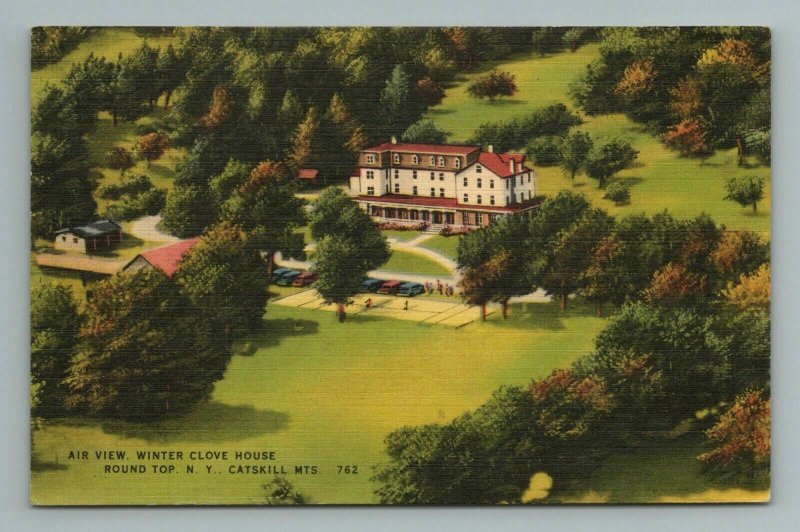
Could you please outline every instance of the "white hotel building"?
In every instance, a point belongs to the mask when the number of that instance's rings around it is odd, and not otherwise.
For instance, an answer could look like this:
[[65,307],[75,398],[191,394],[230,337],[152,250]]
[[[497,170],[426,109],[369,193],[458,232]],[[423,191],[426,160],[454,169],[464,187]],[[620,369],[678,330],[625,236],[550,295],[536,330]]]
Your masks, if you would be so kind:
[[537,196],[537,179],[535,171],[524,164],[525,156],[521,154],[496,154],[490,145],[485,152],[478,146],[397,143],[393,137],[392,141],[362,150],[357,167],[350,179],[350,193],[376,220],[413,223],[426,222],[432,225],[471,226],[489,225],[498,216],[525,211],[537,207],[541,201]]

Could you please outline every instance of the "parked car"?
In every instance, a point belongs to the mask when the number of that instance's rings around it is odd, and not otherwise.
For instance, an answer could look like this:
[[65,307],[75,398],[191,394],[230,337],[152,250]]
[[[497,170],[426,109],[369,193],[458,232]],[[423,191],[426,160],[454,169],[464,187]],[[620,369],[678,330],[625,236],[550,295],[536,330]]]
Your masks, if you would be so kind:
[[302,273],[295,278],[291,285],[295,287],[301,287],[309,285],[316,281],[318,277],[317,273],[307,271]]
[[377,293],[384,294],[396,294],[402,284],[405,284],[401,281],[393,280],[388,280],[378,289]]
[[278,278],[274,283],[280,286],[290,286],[294,281],[302,272],[295,270],[291,270],[285,273]]
[[368,278],[362,282],[361,289],[363,292],[367,292],[374,293],[378,291],[386,281],[380,279]]
[[402,296],[412,297],[416,295],[421,294],[424,290],[423,284],[412,282],[408,282],[401,285],[397,291],[397,295]]
[[293,270],[290,268],[281,267],[281,268],[274,269],[272,273],[272,278],[271,280],[274,284],[281,277],[285,274]]

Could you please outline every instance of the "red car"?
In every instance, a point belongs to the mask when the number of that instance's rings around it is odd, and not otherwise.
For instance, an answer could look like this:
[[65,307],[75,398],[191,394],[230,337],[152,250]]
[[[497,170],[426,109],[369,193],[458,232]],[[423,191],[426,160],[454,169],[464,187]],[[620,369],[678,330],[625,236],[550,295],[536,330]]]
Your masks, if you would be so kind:
[[318,276],[315,272],[304,272],[295,278],[296,279],[292,282],[291,286],[297,287],[301,287],[306,286],[311,284],[317,280]]
[[378,293],[383,294],[396,294],[402,284],[405,284],[401,281],[391,280],[384,283],[378,291]]

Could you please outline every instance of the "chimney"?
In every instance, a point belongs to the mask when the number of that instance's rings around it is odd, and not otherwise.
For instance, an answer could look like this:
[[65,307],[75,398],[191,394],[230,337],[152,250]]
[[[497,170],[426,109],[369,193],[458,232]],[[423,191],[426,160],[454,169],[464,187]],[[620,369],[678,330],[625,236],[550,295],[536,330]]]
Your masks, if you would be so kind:
[[494,148],[492,144],[489,144],[487,147],[487,152],[490,153],[494,153]]
[[391,137],[391,143],[393,144],[397,144],[397,140],[395,136],[393,134]]
[[509,167],[512,174],[515,173],[515,163],[513,158],[510,158],[509,161]]

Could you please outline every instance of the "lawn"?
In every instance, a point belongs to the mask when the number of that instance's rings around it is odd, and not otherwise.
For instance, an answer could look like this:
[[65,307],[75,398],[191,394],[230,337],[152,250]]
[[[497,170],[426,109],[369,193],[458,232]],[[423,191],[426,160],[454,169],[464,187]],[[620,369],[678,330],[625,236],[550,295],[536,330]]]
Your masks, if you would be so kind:
[[450,270],[426,257],[412,252],[397,250],[392,250],[390,259],[383,265],[377,268],[382,271],[410,273],[420,275],[449,277],[453,274]]
[[[580,177],[574,184],[557,168],[536,167],[540,194],[552,195],[563,189],[571,189],[585,194],[595,203],[617,216],[641,213],[653,214],[667,209],[676,216],[686,218],[705,212],[716,221],[730,228],[755,230],[769,239],[770,223],[770,169],[751,160],[748,167],[737,167],[735,149],[719,151],[706,159],[683,157],[677,152],[666,149],[656,137],[644,131],[641,126],[622,115],[582,116],[584,123],[579,129],[588,132],[597,140],[621,138],[629,141],[640,153],[637,164],[619,174],[617,178],[632,184],[630,205],[618,206],[602,198],[604,192],[597,189],[595,182]],[[518,58],[497,64],[492,64],[472,75],[462,77],[457,85],[447,90],[443,103],[430,109],[426,117],[434,120],[440,128],[448,132],[452,142],[467,141],[480,124],[510,119],[556,102],[562,102],[575,111],[568,94],[568,88],[571,81],[579,77],[588,63],[599,56],[598,44],[588,44],[572,54],[568,51],[543,57],[536,55]],[[466,91],[468,81],[492,66],[515,73],[519,91],[513,98],[492,102],[470,98]],[[728,178],[741,175],[759,175],[767,180],[766,196],[755,213],[732,202],[723,201],[725,183]]]
[[424,247],[438,252],[454,260],[457,258],[457,252],[458,244],[460,240],[460,236],[450,236],[448,237],[437,235],[420,243],[420,247]]
[[[373,501],[372,466],[383,460],[383,437],[399,426],[448,421],[468,409],[476,408],[501,384],[522,384],[564,366],[592,348],[593,338],[605,323],[587,307],[578,306],[561,315],[552,304],[513,305],[510,319],[504,323],[495,313],[487,323],[475,323],[458,330],[366,316],[352,316],[339,325],[333,313],[269,305],[264,333],[253,339],[259,350],[252,356],[235,356],[222,381],[217,384],[211,400],[188,415],[157,424],[142,425],[84,420],[52,422],[35,434],[35,447],[42,465],[31,475],[33,500],[46,504],[178,503],[242,503],[259,501],[261,484],[272,476],[227,474],[227,467],[239,460],[194,462],[198,470],[208,463],[220,471],[219,475],[200,473],[103,475],[97,460],[67,461],[68,450],[167,450],[198,451],[275,450],[277,465],[318,465],[319,472],[316,476],[288,475],[291,481],[318,503],[361,503]],[[358,465],[357,475],[337,475],[337,465]]]
[[58,85],[68,73],[74,63],[83,62],[92,52],[95,56],[104,57],[111,61],[116,61],[120,53],[127,55],[137,48],[146,40],[150,46],[164,49],[170,44],[175,42],[175,38],[171,36],[143,38],[130,29],[120,28],[103,28],[96,31],[58,61],[31,72],[31,99],[33,103],[39,100],[46,83]]
[[402,242],[406,242],[414,239],[422,234],[422,232],[414,230],[391,230],[385,229],[380,232],[388,238],[393,238],[397,240]]

